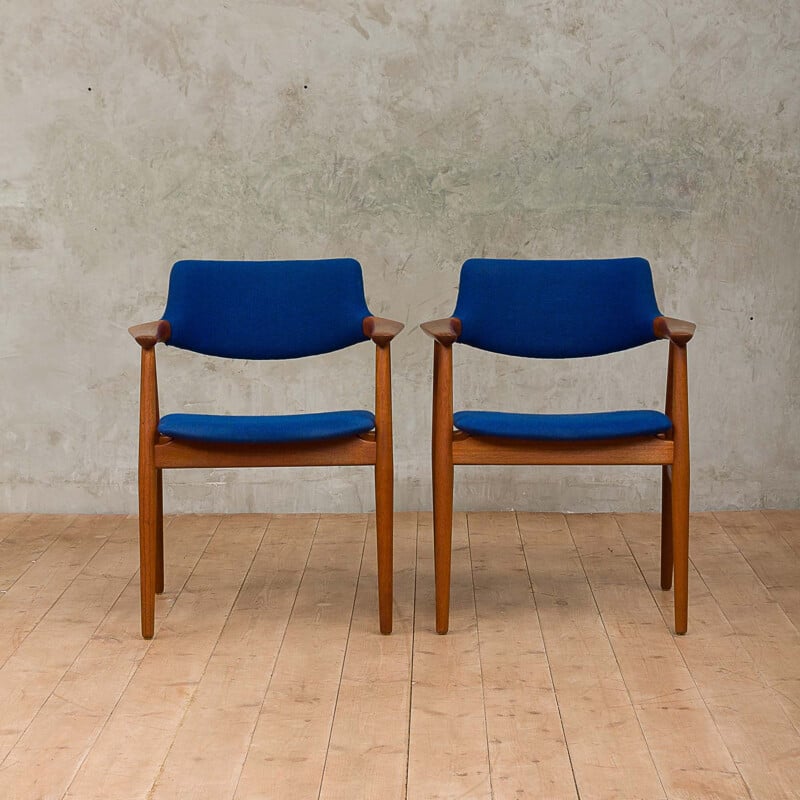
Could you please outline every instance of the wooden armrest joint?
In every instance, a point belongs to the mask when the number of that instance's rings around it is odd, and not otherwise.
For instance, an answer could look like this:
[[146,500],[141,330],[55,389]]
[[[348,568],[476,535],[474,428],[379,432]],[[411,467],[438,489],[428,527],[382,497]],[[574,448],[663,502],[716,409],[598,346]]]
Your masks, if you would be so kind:
[[668,317],[660,316],[654,319],[653,324],[654,333],[657,337],[662,339],[666,338],[679,346],[685,346],[693,337],[696,327],[694,323],[683,320]]
[[378,347],[386,347],[396,335],[405,327],[403,323],[389,319],[371,316],[364,318],[362,328],[365,336],[371,339]]
[[450,346],[457,341],[461,333],[462,328],[460,319],[453,317],[424,322],[419,326],[425,333],[433,338],[439,343],[445,346]]
[[171,335],[171,327],[169,321],[161,319],[156,321],[133,326],[128,329],[130,334],[143,349],[152,349],[158,342],[167,342]]

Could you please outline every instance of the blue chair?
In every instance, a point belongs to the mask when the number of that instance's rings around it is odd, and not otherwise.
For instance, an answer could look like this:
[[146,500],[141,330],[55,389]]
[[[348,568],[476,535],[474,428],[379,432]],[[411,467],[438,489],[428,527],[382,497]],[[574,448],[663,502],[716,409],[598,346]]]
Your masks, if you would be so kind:
[[[448,631],[454,465],[645,464],[663,466],[661,587],[671,588],[674,562],[676,633],[687,632],[688,584],[689,447],[686,346],[695,331],[694,324],[662,316],[657,306],[649,263],[639,258],[602,260],[547,261],[471,259],[463,264],[454,316],[422,324],[422,329],[434,339],[433,415],[432,448],[436,601],[436,631],[442,635]],[[583,414],[525,414],[478,410],[453,411],[452,346],[457,342],[491,352],[531,358],[563,358],[596,356],[639,346],[660,339],[670,339],[665,413],[647,410],[628,410]]]
[[[166,308],[162,320],[131,327],[130,332],[142,348],[139,445],[139,506],[142,636],[153,637],[155,596],[164,590],[162,499],[162,471],[166,468],[355,465],[375,465],[375,477],[380,631],[387,635],[392,629],[393,472],[390,343],[404,325],[371,315],[366,304],[360,263],[350,258],[312,261],[180,261],[172,267]],[[362,410],[271,416],[227,416],[196,414],[170,414],[160,418],[156,373],[155,345],[160,342],[201,354],[240,359],[290,359],[331,352],[370,339],[376,344],[375,413]]]

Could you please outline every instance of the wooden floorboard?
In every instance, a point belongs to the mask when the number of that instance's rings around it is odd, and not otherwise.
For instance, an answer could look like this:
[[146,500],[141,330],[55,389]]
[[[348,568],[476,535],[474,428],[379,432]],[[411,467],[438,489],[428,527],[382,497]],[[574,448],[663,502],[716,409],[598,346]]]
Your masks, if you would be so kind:
[[[495,798],[576,798],[576,794],[567,746],[540,627],[530,578],[515,515],[506,513],[473,513],[468,516],[470,545],[478,624],[479,653],[484,686],[485,710],[493,793]],[[517,653],[516,657],[509,659],[509,652]]]
[[783,612],[792,622],[796,630],[800,631],[800,549],[796,550],[790,545],[790,538],[782,536],[780,521],[773,527],[768,516],[761,512],[727,512],[714,515],[738,549],[766,590],[767,596],[777,602]]
[[37,562],[38,558],[48,549],[61,533],[67,529],[77,517],[54,515],[29,516],[21,521],[13,519],[0,543],[0,595],[7,593],[8,589]]
[[665,792],[618,663],[565,517],[561,515],[518,514],[519,524],[538,606],[542,629],[579,796],[586,800],[613,800],[618,797],[655,799],[666,797]]
[[367,517],[359,515],[320,518],[307,564],[259,715],[234,798],[310,798],[319,796],[350,629],[357,583],[365,544]]
[[448,636],[439,636],[434,631],[433,552],[432,515],[424,512],[420,517],[417,562],[417,611],[415,616],[407,797],[411,800],[445,800],[458,797],[473,798],[491,798],[489,758],[482,680],[466,515],[454,514],[450,624]]
[[[674,640],[752,797],[785,800],[797,797],[797,788],[800,784],[800,742],[797,731],[785,713],[784,707],[753,659],[745,642],[736,632],[726,615],[729,610],[722,606],[706,582],[706,577],[737,553],[734,544],[711,514],[694,514],[690,520],[690,613],[688,634]],[[658,586],[658,518],[651,515],[628,515],[619,519],[627,540],[650,586]],[[670,624],[673,616],[671,593],[654,590],[654,597],[660,608],[665,623]],[[728,578],[732,587],[736,587],[739,575],[733,573]]]
[[396,514],[394,632],[387,638],[378,633],[374,516],[368,515],[188,515],[166,519],[166,587],[156,603],[156,637],[149,642],[140,638],[136,517],[0,514],[0,797],[4,800],[232,798],[429,800],[437,797],[650,800],[788,800],[800,797],[800,511],[698,513],[691,517],[689,633],[674,636],[672,593],[659,589],[659,516],[651,514],[574,515],[498,512],[455,514],[450,634],[442,638],[433,632],[432,522],[430,513]]
[[394,530],[394,596],[393,635],[377,636],[375,606],[377,586],[377,565],[374,518],[371,522],[357,592],[356,601],[324,770],[321,797],[325,800],[345,800],[358,796],[397,800],[405,797],[411,688],[412,642],[417,544],[417,513],[396,514]]
[[146,796],[157,777],[172,740],[203,673],[240,586],[252,561],[264,532],[264,524],[240,523],[235,516],[209,525],[215,531],[184,587],[156,629],[156,635],[65,795],[76,800],[91,800],[111,797],[124,800]]
[[[175,737],[152,792],[152,798],[185,798],[232,797],[239,779],[262,702],[306,564],[318,519],[314,517],[279,516],[269,521],[263,517],[253,523],[262,526],[268,524],[265,535]],[[213,758],[197,757],[212,752]]]
[[[726,617],[759,671],[784,707],[784,712],[800,733],[800,637],[800,633],[740,549],[736,539],[748,538],[750,515],[745,515],[741,518],[744,523],[738,530],[746,532],[736,534],[737,527],[727,514],[713,516],[716,523],[727,522],[721,529],[732,543],[730,551],[713,559],[704,556],[701,550],[696,563],[702,563],[701,572],[709,589],[724,611]],[[777,571],[764,568],[762,563],[761,570],[767,574]],[[793,564],[789,562],[784,565],[791,570]],[[775,558],[786,556],[782,553]]]
[[800,554],[800,510],[766,510],[761,512],[775,531],[794,549],[796,553]]
[[[119,578],[130,578],[123,591],[39,711],[0,769],[10,797],[61,797],[92,748],[100,732],[150,645],[140,634],[138,575],[133,576],[138,564],[137,525],[135,518],[119,528],[121,559],[112,572]],[[186,516],[173,521],[165,521],[167,539],[170,544],[165,553],[166,593],[156,606],[156,619],[161,620],[168,611],[183,586],[219,520]]]
[[22,513],[16,514],[8,514],[0,515],[0,542],[9,536],[27,520],[30,515]]
[[684,798],[701,797],[747,800],[748,795],[746,787],[679,650],[671,630],[665,625],[650,589],[641,579],[642,575],[614,517],[609,515],[569,515],[568,523],[642,731],[667,796]]
[[[0,706],[3,710],[0,731],[0,758],[5,758],[42,707],[124,589],[135,569],[130,544],[111,539],[104,545],[52,605],[33,630],[27,635],[0,669]],[[11,613],[19,610],[14,603]],[[0,613],[5,618],[5,608]]]

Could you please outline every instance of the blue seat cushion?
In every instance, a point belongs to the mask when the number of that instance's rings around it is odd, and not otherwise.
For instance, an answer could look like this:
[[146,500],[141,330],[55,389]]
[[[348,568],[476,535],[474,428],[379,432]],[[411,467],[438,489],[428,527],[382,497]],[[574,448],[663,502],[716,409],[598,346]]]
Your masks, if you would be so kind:
[[454,414],[454,424],[456,428],[472,435],[555,441],[576,440],[593,440],[632,436],[653,435],[669,431],[672,427],[670,419],[664,413],[648,410],[628,410],[624,411],[572,414],[532,414],[489,411],[459,411]]
[[258,416],[236,416],[189,414],[172,414],[164,416],[157,427],[160,434],[180,439],[230,443],[272,443],[295,442],[335,438],[367,432],[374,428],[375,421],[372,413],[361,410],[286,415]]

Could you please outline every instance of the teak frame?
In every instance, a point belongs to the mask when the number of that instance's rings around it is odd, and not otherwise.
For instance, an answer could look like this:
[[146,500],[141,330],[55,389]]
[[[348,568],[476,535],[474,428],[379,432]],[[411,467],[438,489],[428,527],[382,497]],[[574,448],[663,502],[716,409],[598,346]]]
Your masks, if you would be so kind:
[[129,331],[141,348],[140,418],[139,423],[139,511],[141,618],[142,636],[149,640],[154,634],[155,595],[164,592],[163,515],[162,471],[167,468],[371,465],[375,466],[375,486],[378,575],[379,622],[382,635],[392,631],[393,563],[393,457],[390,342],[405,326],[401,323],[369,315],[363,319],[363,333],[376,344],[375,379],[375,430],[364,434],[306,442],[271,444],[228,444],[180,440],[158,435],[159,409],[155,345],[168,342],[171,334],[169,321],[161,320],[131,327]]
[[565,441],[561,442],[473,436],[453,429],[453,380],[452,347],[461,334],[461,321],[454,316],[421,324],[422,330],[434,339],[432,448],[436,622],[437,634],[448,633],[449,614],[454,465],[661,465],[663,479],[661,541],[661,588],[671,589],[674,570],[675,594],[675,629],[677,634],[686,634],[688,622],[688,552],[690,475],[687,364],[687,345],[696,330],[693,323],[659,315],[652,324],[656,338],[669,340],[669,348],[665,412],[672,422],[672,428],[667,434],[599,440]]

